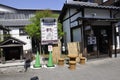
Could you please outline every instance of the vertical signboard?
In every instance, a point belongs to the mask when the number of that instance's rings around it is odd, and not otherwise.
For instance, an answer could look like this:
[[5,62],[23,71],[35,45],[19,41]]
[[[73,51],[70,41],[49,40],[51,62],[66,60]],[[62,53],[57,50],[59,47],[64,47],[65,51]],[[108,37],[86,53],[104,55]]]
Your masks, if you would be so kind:
[[42,18],[41,21],[41,43],[42,45],[53,44],[57,44],[58,39],[58,35],[57,24],[57,19],[53,18]]

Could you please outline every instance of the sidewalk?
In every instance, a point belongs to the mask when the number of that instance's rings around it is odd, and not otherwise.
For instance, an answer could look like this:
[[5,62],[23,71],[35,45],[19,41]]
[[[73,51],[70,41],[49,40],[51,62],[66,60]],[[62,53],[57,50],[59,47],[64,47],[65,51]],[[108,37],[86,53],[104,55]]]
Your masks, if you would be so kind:
[[[14,61],[8,61],[4,64],[0,63],[0,68],[8,67],[17,66],[23,66],[24,64],[24,60],[18,60]],[[110,61],[114,60],[114,53],[112,58],[107,57],[109,58],[102,58],[90,59],[85,63],[89,64],[95,64],[104,63],[106,61],[112,60]],[[44,61],[46,62],[42,61],[43,56],[42,58],[41,56],[40,60],[41,64],[43,64],[48,63],[46,61]],[[32,65],[36,62],[34,61],[30,63],[32,64],[30,65]],[[117,58],[120,58],[120,54],[119,55],[118,53]]]
[[[24,66],[24,60],[17,60],[15,61],[8,61],[4,64],[0,63],[0,68],[10,67],[14,66],[12,67],[17,66]],[[114,53],[112,58],[107,57],[109,58],[103,58],[89,59],[87,62],[86,60],[86,64],[98,64],[103,63],[107,61],[111,61],[115,59],[114,57]],[[43,56],[42,58],[41,56],[40,60],[41,64],[43,64],[48,63],[46,61],[44,61],[46,62],[42,61]],[[30,65],[32,65],[36,62],[34,61],[30,63],[32,64]],[[117,58],[120,58],[120,54],[119,55],[118,53]]]
[[15,66],[23,66],[24,65],[24,61],[22,60],[18,61],[11,61],[13,62],[9,61],[4,64],[0,63],[0,68],[10,67]]
[[96,59],[88,60],[85,65],[77,64],[76,70],[69,70],[68,65],[66,64],[63,66],[57,66],[54,68],[50,69],[46,68],[34,69],[29,68],[27,72],[21,72],[17,73],[12,71],[15,69],[10,69],[12,72],[4,74],[0,74],[0,80],[30,80],[31,77],[38,76],[39,78],[39,80],[120,80],[120,57],[115,58],[113,57],[114,58],[110,58]]

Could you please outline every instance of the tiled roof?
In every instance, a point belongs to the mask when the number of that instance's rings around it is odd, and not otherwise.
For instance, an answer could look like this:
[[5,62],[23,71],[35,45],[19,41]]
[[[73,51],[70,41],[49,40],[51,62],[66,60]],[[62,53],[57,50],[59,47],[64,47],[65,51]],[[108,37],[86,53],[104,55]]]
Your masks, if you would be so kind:
[[120,7],[112,6],[108,6],[98,5],[97,3],[85,2],[74,1],[70,1],[72,2],[69,2],[64,5],[69,6],[84,7],[90,7],[97,8],[110,9],[119,9],[120,11]]
[[[5,40],[1,42],[0,43],[0,47],[10,47],[21,46],[27,44],[25,42],[18,39],[14,37],[10,37]],[[13,41],[15,42],[12,42]],[[9,43],[8,44],[8,42],[9,42]]]
[[66,3],[67,4],[79,5],[77,4],[81,5],[92,6],[98,6],[98,4],[97,3],[85,2],[80,1],[82,2],[78,1],[70,1]]
[[31,23],[28,19],[6,19],[8,20],[3,19],[1,21],[0,19],[0,24],[4,26],[23,26],[27,25]]
[[[9,8],[16,10],[23,11],[43,11],[45,9],[33,9],[35,8],[31,9],[24,8],[26,9],[20,9],[9,6],[2,4],[0,4],[0,6],[6,7]],[[51,10],[51,11],[56,13],[60,13],[60,10]]]
[[58,19],[61,21],[63,18],[68,8],[73,8],[77,9],[86,8],[90,8],[103,9],[117,10],[119,10],[120,12],[120,7],[112,6],[106,6],[98,5],[97,3],[83,2],[75,1],[71,1],[67,3],[65,3],[63,7],[60,15]]

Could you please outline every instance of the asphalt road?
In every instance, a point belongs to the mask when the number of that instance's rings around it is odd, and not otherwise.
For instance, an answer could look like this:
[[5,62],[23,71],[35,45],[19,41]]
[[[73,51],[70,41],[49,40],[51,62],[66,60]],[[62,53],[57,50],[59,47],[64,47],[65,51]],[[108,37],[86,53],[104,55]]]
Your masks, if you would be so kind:
[[68,65],[64,65],[63,67],[61,66],[57,66],[54,68],[47,68],[33,69],[29,68],[27,72],[21,71],[18,72],[12,69],[11,70],[10,68],[11,72],[5,73],[0,73],[0,80],[30,80],[31,77],[38,76],[39,80],[120,80],[120,57],[116,58],[108,58],[96,60],[91,60],[87,61],[85,65],[77,64],[76,70],[69,70]]

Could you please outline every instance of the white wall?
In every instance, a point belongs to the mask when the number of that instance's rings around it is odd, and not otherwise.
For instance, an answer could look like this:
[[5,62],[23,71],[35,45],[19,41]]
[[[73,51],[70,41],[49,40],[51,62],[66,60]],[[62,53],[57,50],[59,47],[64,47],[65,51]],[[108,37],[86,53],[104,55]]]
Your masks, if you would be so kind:
[[3,30],[0,30],[0,39],[2,42],[3,38]]
[[[117,49],[120,49],[120,40],[119,36],[115,37],[117,38]],[[116,32],[119,32],[119,30],[117,26],[116,28]]]
[[[112,9],[112,14],[115,15],[115,18],[120,18],[120,12],[113,10]],[[116,48],[119,49],[120,49],[120,36],[115,37],[117,38],[117,47]],[[115,44],[114,41],[114,36],[113,34],[113,49],[115,49],[115,45],[114,44]],[[119,32],[120,34],[118,27],[116,27],[116,32]],[[114,16],[113,15],[113,17],[114,17]],[[116,23],[117,23],[117,22],[116,21]]]
[[26,43],[26,45],[23,45],[23,50],[27,50],[32,49],[31,43],[31,39],[27,39],[28,36],[27,35],[23,36],[25,35],[20,36],[19,33],[19,28],[9,28],[12,30],[10,32],[11,36],[16,38]]
[[[103,9],[97,9],[85,8],[85,17],[91,18],[89,17],[100,18],[110,18],[110,14],[109,10]],[[93,17],[93,15],[94,15],[94,16]]]

